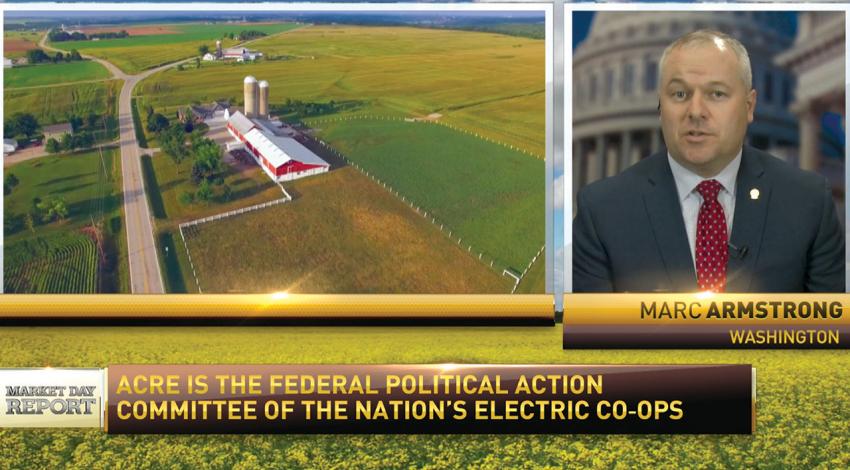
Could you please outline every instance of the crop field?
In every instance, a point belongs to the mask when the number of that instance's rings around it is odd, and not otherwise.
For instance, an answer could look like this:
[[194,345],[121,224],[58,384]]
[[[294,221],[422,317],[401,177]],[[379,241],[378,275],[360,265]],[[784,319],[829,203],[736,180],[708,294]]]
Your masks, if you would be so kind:
[[235,217],[190,228],[187,234],[188,246],[204,292],[269,292],[282,290],[305,293],[509,293],[513,283],[483,263],[475,256],[452,241],[427,219],[417,214],[399,199],[350,166],[329,173],[296,181],[286,187],[296,197],[293,201]]
[[98,257],[96,243],[84,234],[75,234],[43,239],[21,241],[7,249],[14,257],[4,259],[4,293],[95,293],[97,288]]
[[[26,51],[33,49],[37,49],[42,32],[20,31],[8,31],[4,33],[4,41],[3,45],[4,57],[9,58],[18,58],[26,56]],[[4,71],[9,72],[8,69]]]
[[258,364],[308,364],[459,363],[650,364],[654,363],[753,364],[758,370],[757,431],[753,436],[674,435],[643,436],[613,435],[300,435],[108,435],[99,430],[68,429],[0,430],[0,466],[35,468],[108,468],[137,465],[152,468],[243,468],[260,466],[287,468],[605,468],[847,468],[850,464],[850,410],[847,384],[850,380],[850,355],[845,351],[680,350],[668,351],[600,350],[562,351],[560,325],[556,327],[337,327],[219,327],[167,328],[160,327],[38,328],[5,327],[0,332],[0,367],[102,367],[112,364]]
[[521,272],[544,243],[545,207],[545,177],[543,161],[504,146],[438,124],[397,120],[352,119],[316,121],[314,125],[322,139],[377,178],[389,185],[401,195],[451,229],[455,239],[459,237],[475,249],[500,261],[501,268],[510,267]]
[[127,73],[134,74],[152,67],[181,59],[199,55],[198,47],[205,44],[213,50],[215,46],[215,40],[221,39],[224,48],[235,44],[239,41],[221,38],[226,34],[238,33],[244,30],[253,30],[274,34],[290,30],[299,26],[294,23],[264,24],[239,23],[235,24],[181,24],[167,25],[169,30],[162,34],[132,35],[126,38],[104,39],[97,41],[69,41],[50,43],[54,47],[66,50],[76,49],[83,53],[108,60]]
[[[109,258],[110,266],[105,267],[109,278],[101,281],[117,290],[121,289],[126,261],[122,225],[123,216],[120,173],[120,155],[116,148],[105,148],[102,154],[98,150],[44,157],[19,163],[5,169],[6,174],[13,173],[21,183],[4,200],[4,212],[7,217],[22,218],[28,213],[36,213],[33,217],[36,221],[32,231],[22,227],[16,233],[6,233],[4,248],[6,283],[12,282],[9,275],[16,266],[30,264],[34,268],[45,262],[43,258],[56,259],[60,248],[74,244],[67,240],[77,240],[82,236],[80,231],[94,222],[100,229],[102,236],[102,248]],[[35,197],[44,200],[51,198],[60,198],[65,201],[68,212],[67,219],[40,224],[34,205]],[[69,292],[88,292],[90,287],[78,287],[83,284],[88,286],[89,278],[84,276],[74,287],[66,286]],[[88,248],[79,247],[69,255],[78,260],[87,252]],[[79,272],[88,272],[89,267],[80,264]],[[92,263],[96,263],[97,259],[92,252]]]
[[545,154],[545,60],[544,41],[489,33],[400,27],[376,27],[317,25],[297,29],[283,35],[257,40],[250,47],[264,53],[267,57],[253,64],[206,64],[200,69],[163,71],[142,82],[137,90],[141,107],[151,105],[158,110],[168,109],[194,102],[206,103],[216,99],[230,98],[241,104],[243,77],[249,74],[270,81],[270,105],[280,105],[288,99],[310,102],[348,101],[360,104],[351,113],[411,117],[439,113],[446,122],[455,123],[467,130],[540,156]]
[[12,88],[41,86],[88,80],[106,79],[110,77],[109,72],[101,65],[94,61],[78,61],[73,62],[17,67],[4,70],[4,85],[6,89]]
[[101,82],[50,86],[38,88],[12,89],[4,89],[4,115],[10,115],[16,112],[27,112],[33,114],[41,125],[47,125],[66,122],[69,114],[85,116],[90,113],[103,114],[109,112],[116,113],[118,97],[123,80],[106,80]]

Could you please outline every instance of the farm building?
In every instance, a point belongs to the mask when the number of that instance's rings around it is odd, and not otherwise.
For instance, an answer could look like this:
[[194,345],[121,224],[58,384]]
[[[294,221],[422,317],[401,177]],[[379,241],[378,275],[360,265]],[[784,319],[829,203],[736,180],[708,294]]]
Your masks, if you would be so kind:
[[238,47],[236,48],[229,48],[222,51],[221,59],[225,60],[248,61],[253,61],[260,57],[262,57],[263,53],[256,51],[252,51],[246,48]]
[[70,123],[64,123],[60,124],[52,125],[43,127],[44,140],[45,142],[51,138],[60,141],[64,134],[69,134],[73,135],[73,129]]
[[230,108],[230,103],[227,101],[215,101],[206,105],[192,105],[187,108],[178,110],[178,118],[181,122],[185,122],[190,119],[196,123],[212,120],[225,120],[229,118],[228,111]]
[[330,165],[292,137],[276,134],[267,126],[257,120],[249,118],[237,110],[228,121],[227,128],[231,135],[239,142],[235,145],[228,145],[229,150],[242,147],[250,153],[271,179],[278,181],[289,181],[308,176],[323,173],[329,170]]
[[14,66],[13,60],[5,57],[3,59],[4,64],[4,68],[10,68]]
[[236,140],[234,144],[228,144],[228,149],[246,148],[270,178],[276,181],[288,181],[329,171],[330,165],[295,139],[286,133],[279,121],[270,120],[267,109],[269,84],[263,81],[258,84],[254,77],[250,76],[244,80],[245,102],[245,112],[236,111],[228,114],[227,129]]

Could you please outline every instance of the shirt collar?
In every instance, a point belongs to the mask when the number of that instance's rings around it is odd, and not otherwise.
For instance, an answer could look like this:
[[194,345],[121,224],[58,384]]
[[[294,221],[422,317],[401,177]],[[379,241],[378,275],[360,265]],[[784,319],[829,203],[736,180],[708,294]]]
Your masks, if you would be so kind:
[[740,167],[742,156],[742,150],[739,151],[735,158],[718,174],[711,178],[705,178],[691,171],[680,164],[668,153],[668,161],[675,181],[680,202],[685,200],[688,196],[692,194],[698,185],[704,180],[715,179],[722,185],[724,190],[734,195],[734,190],[736,182],[738,171]]

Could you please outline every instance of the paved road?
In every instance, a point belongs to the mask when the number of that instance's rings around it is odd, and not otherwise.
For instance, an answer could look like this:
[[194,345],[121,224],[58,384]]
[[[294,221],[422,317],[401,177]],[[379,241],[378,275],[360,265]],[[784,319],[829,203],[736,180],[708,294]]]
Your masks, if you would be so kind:
[[[158,256],[154,238],[154,228],[145,190],[140,157],[142,153],[135,135],[131,106],[132,92],[137,83],[155,73],[192,59],[177,62],[145,71],[136,75],[128,75],[108,61],[85,55],[83,57],[96,61],[108,69],[114,78],[124,80],[119,99],[118,112],[124,207],[131,289],[131,293],[164,293],[164,286],[158,260]],[[54,51],[59,50],[46,45],[46,34],[39,43],[42,48]]]

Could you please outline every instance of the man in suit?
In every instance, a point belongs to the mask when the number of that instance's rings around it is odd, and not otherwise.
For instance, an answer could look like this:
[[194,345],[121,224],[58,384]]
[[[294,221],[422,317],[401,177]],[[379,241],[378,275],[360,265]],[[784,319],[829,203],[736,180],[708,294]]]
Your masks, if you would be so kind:
[[660,62],[659,111],[666,150],[645,159],[616,176],[588,185],[577,194],[577,212],[573,225],[573,292],[844,292],[844,237],[829,186],[823,177],[795,168],[764,152],[743,145],[748,125],[753,119],[756,102],[749,57],[740,42],[720,32],[702,30],[684,36],[666,48]]

